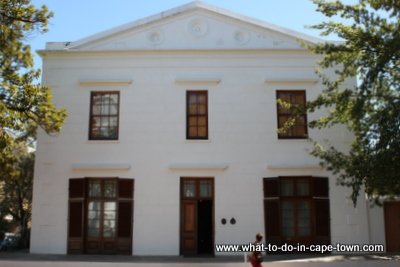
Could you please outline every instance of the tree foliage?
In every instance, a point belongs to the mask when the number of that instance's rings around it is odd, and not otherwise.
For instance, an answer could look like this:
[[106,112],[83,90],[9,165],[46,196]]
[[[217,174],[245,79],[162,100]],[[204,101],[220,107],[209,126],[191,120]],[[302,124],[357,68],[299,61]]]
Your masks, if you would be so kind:
[[1,219],[4,223],[4,215],[12,215],[12,222],[18,227],[18,231],[20,235],[20,247],[28,247],[29,243],[29,223],[31,219],[31,209],[34,160],[34,154],[28,151],[26,143],[19,141],[21,142],[14,142],[5,148],[6,152],[2,158],[0,158],[0,166],[3,166],[0,170],[0,192],[0,211]]
[[0,0],[0,7],[0,192],[0,208],[1,216],[11,214],[18,225],[22,239],[23,246],[28,246],[28,224],[30,220],[34,154],[28,153],[25,140],[35,138],[36,128],[40,127],[50,134],[59,132],[66,116],[65,110],[57,109],[53,103],[50,88],[40,85],[37,81],[40,76],[40,71],[34,69],[33,58],[28,41],[34,33],[42,33],[47,31],[47,22],[53,15],[44,5],[39,9],[32,5],[29,0]]
[[[349,151],[339,151],[336,147],[317,144],[312,154],[320,158],[326,167],[338,175],[340,184],[351,187],[354,205],[361,190],[364,189],[370,199],[377,201],[382,196],[400,196],[400,37],[400,0],[360,0],[357,4],[351,5],[344,4],[340,1],[334,1],[314,0],[318,11],[329,17],[340,16],[347,24],[333,21],[321,23],[312,27],[321,30],[323,35],[336,34],[344,42],[326,43],[309,46],[312,51],[323,56],[320,66],[324,69],[336,68],[336,80],[331,80],[321,74],[325,88],[318,98],[308,103],[308,109],[312,112],[319,108],[324,107],[330,109],[330,114],[309,124],[314,128],[325,128],[337,124],[345,124],[354,135],[354,140]],[[359,82],[355,88],[346,88],[345,83],[346,79],[358,76]]]
[[33,68],[33,57],[27,40],[33,33],[37,32],[41,33],[47,31],[47,24],[49,19],[53,14],[49,12],[45,6],[38,9],[31,5],[29,0],[2,0],[0,3],[0,151],[11,141],[10,133],[21,133],[25,136],[32,136],[38,126],[42,128],[48,133],[55,133],[59,131],[63,123],[66,114],[64,110],[58,110],[52,102],[52,97],[50,89],[35,82],[40,76],[40,71]]

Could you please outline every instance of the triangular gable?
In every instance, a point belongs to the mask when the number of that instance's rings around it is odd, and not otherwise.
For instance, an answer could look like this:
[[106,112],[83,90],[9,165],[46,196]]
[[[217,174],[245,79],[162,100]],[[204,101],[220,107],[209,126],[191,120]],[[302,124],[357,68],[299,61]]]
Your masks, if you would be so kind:
[[310,43],[322,42],[321,39],[313,37],[258,20],[237,14],[227,10],[196,1],[173,9],[102,32],[74,42],[47,44],[48,50],[88,50],[141,50],[164,49],[277,49],[297,49],[302,48],[298,40]]

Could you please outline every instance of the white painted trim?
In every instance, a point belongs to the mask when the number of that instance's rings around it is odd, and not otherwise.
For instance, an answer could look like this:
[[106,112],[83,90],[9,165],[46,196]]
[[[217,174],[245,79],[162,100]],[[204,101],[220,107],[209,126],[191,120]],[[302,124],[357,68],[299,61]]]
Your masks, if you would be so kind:
[[267,79],[266,78],[265,83],[270,84],[302,84],[302,85],[306,84],[313,85],[317,83],[320,80],[311,78],[309,79],[297,79],[293,78],[295,79]]
[[203,78],[187,77],[183,77],[181,78],[177,78],[175,79],[175,83],[182,84],[205,84],[216,85],[220,83],[221,81],[221,79],[215,78]]
[[126,86],[130,85],[133,81],[134,80],[122,79],[112,79],[108,80],[102,79],[94,79],[92,80],[83,80],[79,81],[79,84],[82,86]]
[[227,169],[228,168],[228,164],[226,163],[173,163],[169,165],[168,168],[172,170],[194,170],[192,169],[201,170],[218,170],[223,171]]
[[113,170],[128,171],[131,167],[131,165],[126,163],[120,163],[122,164],[114,163],[73,163],[71,168],[75,171],[82,171],[82,170],[86,171],[90,171],[109,170]]
[[271,165],[267,165],[267,169],[272,170],[322,170],[322,167],[319,165],[308,164],[294,165],[279,165],[269,164]]

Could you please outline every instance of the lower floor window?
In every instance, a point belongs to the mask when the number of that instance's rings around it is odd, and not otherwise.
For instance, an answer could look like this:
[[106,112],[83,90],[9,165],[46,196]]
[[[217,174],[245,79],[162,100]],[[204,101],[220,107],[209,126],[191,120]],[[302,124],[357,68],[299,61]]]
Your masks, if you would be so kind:
[[131,254],[133,211],[133,179],[107,178],[78,178],[69,180],[69,216],[68,249],[68,253],[119,254]]
[[295,176],[293,177],[278,177],[264,178],[264,207],[266,242],[279,245],[284,243],[295,244],[330,244],[330,223],[328,178],[324,177],[317,177]]

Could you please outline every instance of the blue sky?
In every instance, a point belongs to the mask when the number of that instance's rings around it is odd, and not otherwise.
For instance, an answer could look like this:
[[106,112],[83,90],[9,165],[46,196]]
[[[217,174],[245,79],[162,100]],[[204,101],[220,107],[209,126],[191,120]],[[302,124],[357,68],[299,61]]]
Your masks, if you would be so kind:
[[[54,12],[54,16],[51,20],[49,26],[49,32],[41,35],[36,34],[28,40],[32,47],[32,51],[45,48],[45,42],[75,41],[80,39],[107,29],[140,19],[190,2],[192,1],[186,0],[91,0],[32,0],[32,4],[36,6],[47,5],[50,10]],[[324,16],[316,11],[316,7],[311,0],[208,0],[203,2],[213,5],[244,15],[314,36],[319,36],[318,31],[305,28],[306,25],[312,25],[327,20]],[[37,54],[35,57],[35,64],[38,69],[41,65],[40,57]]]

